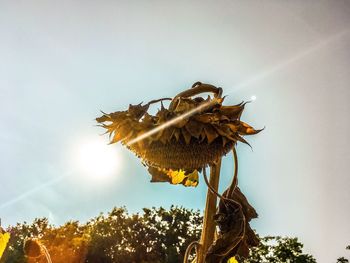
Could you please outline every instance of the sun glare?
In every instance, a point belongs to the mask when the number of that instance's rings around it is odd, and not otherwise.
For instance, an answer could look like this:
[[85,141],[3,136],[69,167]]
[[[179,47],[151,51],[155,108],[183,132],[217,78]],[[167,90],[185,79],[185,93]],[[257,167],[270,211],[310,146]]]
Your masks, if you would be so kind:
[[113,176],[116,176],[120,168],[122,160],[121,155],[115,145],[108,145],[104,139],[98,137],[93,139],[83,141],[78,145],[76,153],[76,161],[78,168],[82,175],[94,179],[99,180],[103,180]]

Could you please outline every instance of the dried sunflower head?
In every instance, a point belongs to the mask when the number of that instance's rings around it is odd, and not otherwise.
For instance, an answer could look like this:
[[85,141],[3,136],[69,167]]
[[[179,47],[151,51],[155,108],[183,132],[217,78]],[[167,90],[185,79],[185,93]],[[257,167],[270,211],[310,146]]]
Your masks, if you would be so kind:
[[34,258],[40,257],[42,254],[42,250],[40,242],[36,239],[27,239],[24,243],[23,248],[24,254],[29,257]]
[[[242,136],[255,134],[260,132],[249,125],[240,120],[245,104],[241,103],[237,105],[229,106],[223,106],[222,89],[208,84],[196,82],[192,87],[180,93],[172,99],[165,98],[172,101],[167,109],[163,105],[154,116],[147,113],[150,104],[166,99],[155,100],[146,104],[130,105],[127,111],[120,111],[108,114],[104,113],[97,120],[110,136],[110,143],[120,142],[136,154],[149,169],[148,170],[152,176],[152,182],[168,182],[174,184],[182,184],[186,186],[196,186],[198,182],[198,172],[204,167],[212,164],[232,149],[238,141],[248,144]],[[205,98],[198,96],[199,93],[210,92],[215,96]]]

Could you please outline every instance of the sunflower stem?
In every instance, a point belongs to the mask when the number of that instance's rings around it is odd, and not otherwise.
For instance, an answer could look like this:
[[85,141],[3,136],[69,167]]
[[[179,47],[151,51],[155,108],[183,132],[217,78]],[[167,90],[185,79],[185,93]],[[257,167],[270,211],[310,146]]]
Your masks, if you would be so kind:
[[[213,219],[216,213],[217,197],[210,189],[208,189],[205,208],[204,212],[203,225],[200,243],[198,250],[197,259],[197,263],[205,263],[205,257],[209,247],[213,243],[215,236],[216,225]],[[220,174],[221,162],[221,157],[218,162],[210,167],[210,176],[209,183],[213,189],[217,192],[218,190]]]
[[47,263],[52,263],[50,255],[45,245],[41,244],[41,247],[44,252],[45,258],[46,256]]

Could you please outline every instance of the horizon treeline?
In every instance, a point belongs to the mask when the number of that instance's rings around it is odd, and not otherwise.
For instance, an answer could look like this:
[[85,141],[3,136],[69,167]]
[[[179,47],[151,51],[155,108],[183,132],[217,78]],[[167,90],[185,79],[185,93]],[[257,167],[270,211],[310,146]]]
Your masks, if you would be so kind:
[[[144,208],[142,213],[129,213],[125,207],[116,207],[106,214],[101,214],[83,224],[78,221],[70,221],[60,226],[51,225],[46,217],[35,219],[31,224],[25,223],[18,223],[14,226],[10,226],[6,230],[11,236],[7,247],[0,263],[24,263],[31,262],[46,263],[44,255],[34,259],[26,257],[23,248],[25,241],[29,238],[35,238],[48,249],[52,262],[59,263],[170,263],[177,263],[182,262],[187,247],[191,242],[199,240],[202,226],[202,217],[201,212],[171,205],[170,209],[158,208]],[[312,263],[316,262],[313,256],[303,252],[303,244],[293,237],[268,236],[260,238],[260,245],[252,250],[248,259],[237,259],[240,263],[275,263],[280,262],[303,263]],[[337,262],[343,263],[350,262],[342,256]]]

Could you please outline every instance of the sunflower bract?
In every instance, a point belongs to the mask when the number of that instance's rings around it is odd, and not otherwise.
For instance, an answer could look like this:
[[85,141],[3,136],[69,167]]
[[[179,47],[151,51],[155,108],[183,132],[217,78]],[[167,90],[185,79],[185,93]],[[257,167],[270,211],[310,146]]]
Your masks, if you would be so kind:
[[[229,106],[221,105],[225,99],[221,97],[222,89],[208,84],[197,82],[192,87],[172,98],[169,107],[165,108],[162,103],[161,109],[155,115],[151,115],[147,112],[151,104],[164,99],[152,101],[146,104],[130,105],[128,110],[105,114],[96,119],[110,136],[110,143],[120,142],[133,152],[147,165],[152,176],[152,182],[168,182],[174,184],[182,184],[186,186],[195,186],[199,183],[191,183],[186,179],[195,171],[199,171],[205,166],[213,164],[220,158],[231,150],[238,141],[247,143],[243,136],[256,134],[260,131],[241,121],[240,119],[246,103]],[[195,96],[204,92],[212,92],[215,96],[204,98],[199,96]],[[140,140],[136,140],[147,133],[151,134]],[[179,176],[180,171],[184,172],[182,180]],[[171,121],[172,125],[163,126]],[[137,142],[131,144],[132,140]],[[179,173],[169,172],[171,170]]]

